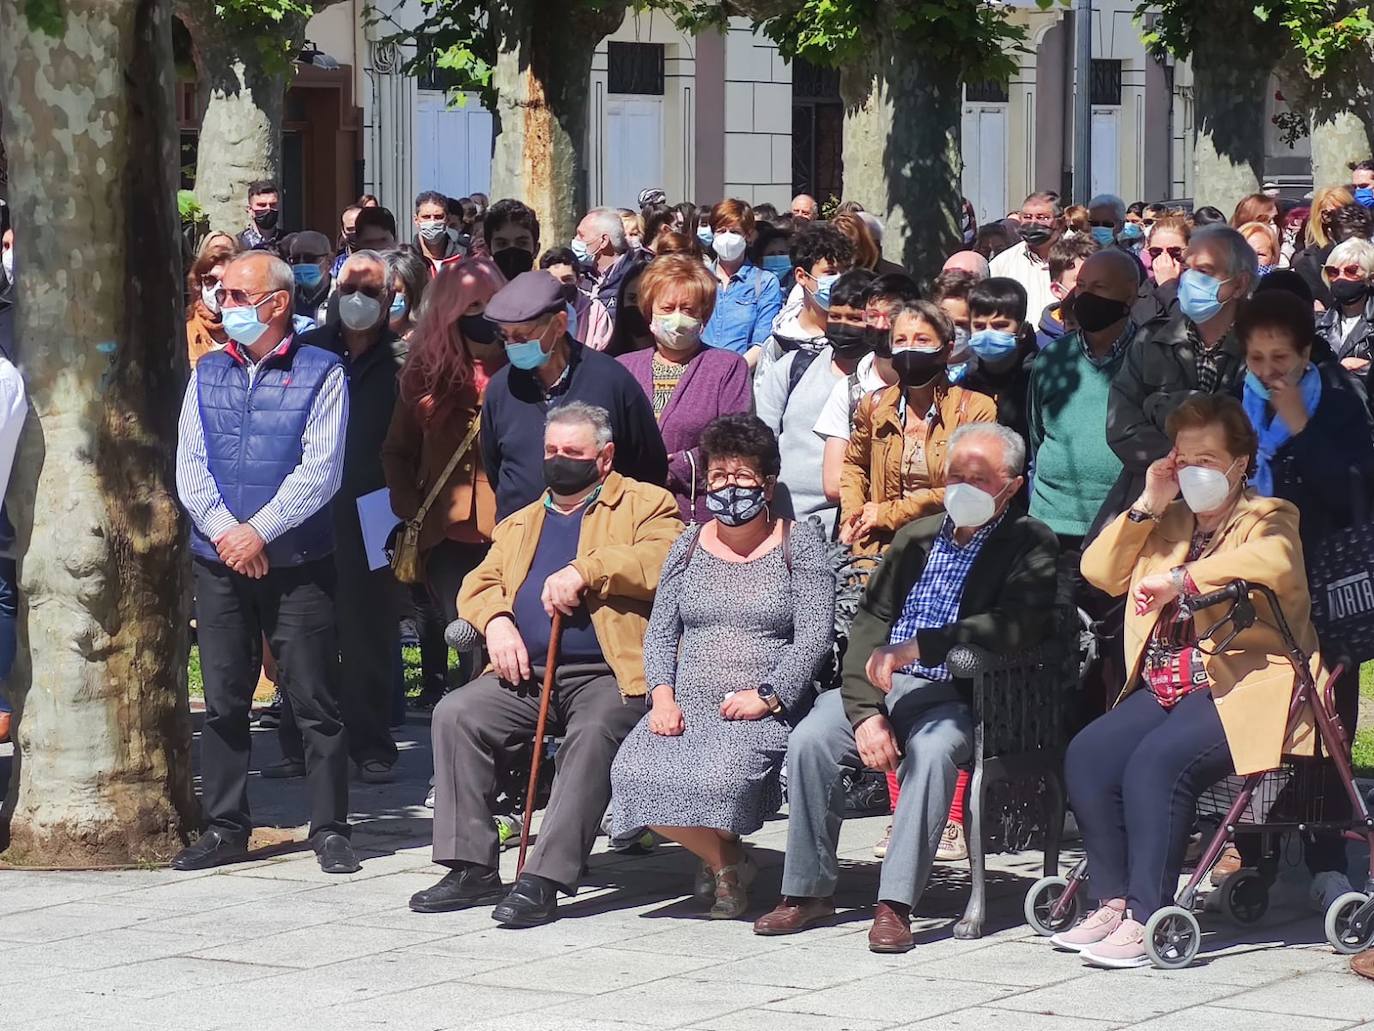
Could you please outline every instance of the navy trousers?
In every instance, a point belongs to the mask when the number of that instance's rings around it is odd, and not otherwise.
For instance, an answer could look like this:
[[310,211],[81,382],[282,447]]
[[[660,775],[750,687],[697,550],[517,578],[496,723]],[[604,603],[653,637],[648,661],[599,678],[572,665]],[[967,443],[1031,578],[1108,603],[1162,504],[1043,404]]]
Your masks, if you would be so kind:
[[1143,923],[1154,911],[1172,904],[1200,793],[1234,770],[1230,752],[1210,691],[1198,689],[1185,697],[1172,709],[1165,709],[1144,686],[1081,731],[1070,743],[1065,760],[1069,799],[1083,837],[1092,897],[1103,900],[1125,897],[1133,917]]

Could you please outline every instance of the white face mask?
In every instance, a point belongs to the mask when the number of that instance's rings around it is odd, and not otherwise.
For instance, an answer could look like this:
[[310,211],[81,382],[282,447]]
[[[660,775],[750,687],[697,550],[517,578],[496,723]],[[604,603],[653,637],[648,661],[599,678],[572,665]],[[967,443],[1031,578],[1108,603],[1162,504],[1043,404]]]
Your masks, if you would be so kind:
[[370,329],[376,326],[382,314],[382,307],[380,301],[360,291],[341,294],[339,305],[339,316],[344,325],[351,330],[360,331]]
[[14,277],[14,252],[12,248],[0,252],[0,266],[2,266],[6,278],[13,283]]
[[1178,469],[1178,478],[1180,489],[1186,504],[1196,514],[1213,513],[1224,505],[1231,491],[1229,473],[1235,462],[1225,471],[1200,466],[1189,466]]
[[213,314],[219,314],[221,309],[221,289],[217,282],[214,286],[202,286],[201,291],[203,305]]
[[727,230],[714,235],[712,246],[717,256],[722,260],[729,262],[737,261],[743,255],[747,245],[745,238],[739,233]]
[[651,326],[652,334],[661,346],[669,350],[687,350],[696,345],[700,338],[702,329],[700,320],[682,312],[672,312],[654,316]]
[[981,527],[994,517],[1000,492],[995,496],[969,483],[957,483],[946,486],[944,500],[947,514],[957,528],[972,528]]

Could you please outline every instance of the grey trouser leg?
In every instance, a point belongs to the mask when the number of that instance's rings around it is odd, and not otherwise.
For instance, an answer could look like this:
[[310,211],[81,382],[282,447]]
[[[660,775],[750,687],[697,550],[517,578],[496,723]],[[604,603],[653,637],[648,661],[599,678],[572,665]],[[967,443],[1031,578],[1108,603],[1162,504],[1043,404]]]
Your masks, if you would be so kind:
[[788,836],[781,890],[784,896],[824,898],[833,895],[838,877],[837,847],[844,806],[842,774],[846,766],[853,768],[859,761],[853,731],[846,716],[839,690],[821,692],[809,714],[792,731],[788,740],[787,771],[789,817]]
[[[433,712],[432,727],[436,787],[433,858],[437,864],[472,863],[494,868],[499,862],[498,836],[491,818],[498,761],[532,740],[538,716],[539,684],[533,681],[517,689],[503,685],[495,675],[484,675],[446,696]],[[643,714],[641,699],[622,700],[615,680],[605,665],[571,665],[558,669],[550,712],[548,733],[564,735],[556,760],[556,776],[536,844],[529,854],[525,871],[571,889],[577,885],[610,797],[610,767],[621,743]]]
[[[895,733],[904,746],[904,757],[897,771],[900,791],[887,852],[881,871],[878,900],[914,906],[925,887],[947,819],[958,776],[958,765],[970,759],[973,734],[971,710],[962,700],[934,700],[942,695],[939,687],[913,677],[896,676],[888,704]],[[934,694],[928,705],[922,694]]]

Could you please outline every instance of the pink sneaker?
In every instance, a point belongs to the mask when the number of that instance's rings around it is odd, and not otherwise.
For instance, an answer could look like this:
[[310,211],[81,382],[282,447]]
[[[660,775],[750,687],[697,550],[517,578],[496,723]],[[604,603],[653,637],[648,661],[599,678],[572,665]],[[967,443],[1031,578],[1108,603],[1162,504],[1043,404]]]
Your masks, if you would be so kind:
[[1124,969],[1149,966],[1150,962],[1145,946],[1145,929],[1143,924],[1131,918],[1124,918],[1116,929],[1102,941],[1083,950],[1080,954],[1088,963],[1105,968]]
[[1058,948],[1080,953],[1089,946],[1101,942],[1117,929],[1122,922],[1123,910],[1104,905],[1089,914],[1071,929],[1052,936],[1050,942]]

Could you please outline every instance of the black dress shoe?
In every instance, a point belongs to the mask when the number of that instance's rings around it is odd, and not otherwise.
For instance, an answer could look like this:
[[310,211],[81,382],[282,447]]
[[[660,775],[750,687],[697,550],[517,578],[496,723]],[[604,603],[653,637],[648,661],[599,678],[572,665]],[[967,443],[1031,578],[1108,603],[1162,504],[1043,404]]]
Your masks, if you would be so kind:
[[211,828],[201,835],[195,844],[181,850],[170,862],[172,870],[187,871],[208,869],[244,860],[247,855],[247,845],[245,841],[234,839],[219,829]]
[[348,838],[339,833],[330,833],[325,836],[316,849],[320,867],[326,874],[351,874],[359,871],[361,867]]
[[503,897],[504,889],[497,870],[475,865],[466,865],[459,869],[452,870],[435,886],[415,893],[408,903],[412,911],[423,913],[436,913],[454,911],[499,901]]
[[493,919],[506,926],[519,928],[539,926],[550,922],[556,918],[558,886],[553,882],[535,875],[526,874],[519,877],[509,894],[492,912]]

